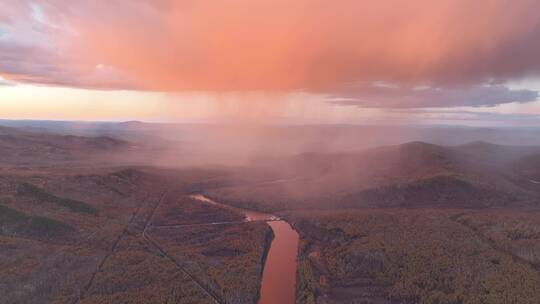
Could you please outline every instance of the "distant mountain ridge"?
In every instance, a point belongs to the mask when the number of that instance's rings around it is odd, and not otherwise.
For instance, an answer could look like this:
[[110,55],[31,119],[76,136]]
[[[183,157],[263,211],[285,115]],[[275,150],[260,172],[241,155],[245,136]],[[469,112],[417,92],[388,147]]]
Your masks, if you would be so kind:
[[33,132],[23,129],[0,126],[0,151],[2,154],[2,161],[7,162],[30,162],[44,160],[56,160],[56,161],[77,159],[86,157],[101,153],[111,153],[126,150],[133,146],[130,142],[106,136],[90,137],[70,135],[62,135],[50,133]]

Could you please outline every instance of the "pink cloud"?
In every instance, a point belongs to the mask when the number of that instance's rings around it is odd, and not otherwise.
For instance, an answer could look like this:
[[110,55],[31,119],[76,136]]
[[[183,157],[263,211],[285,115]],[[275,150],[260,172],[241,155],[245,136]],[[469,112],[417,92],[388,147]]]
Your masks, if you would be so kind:
[[[0,56],[0,74],[17,79],[38,79],[77,86],[124,86],[163,91],[279,91],[302,90],[330,94],[351,83],[389,82],[404,87],[423,85],[470,91],[486,83],[500,84],[511,79],[539,75],[540,63],[537,57],[540,52],[540,2],[533,0],[510,1],[430,0],[342,1],[312,0],[249,0],[179,1],[110,0],[80,1],[51,0],[41,3],[44,14],[51,20],[57,22],[63,30],[53,29],[47,38],[51,45],[59,46],[50,57],[40,59],[50,70],[59,69],[61,73],[43,71],[42,66],[19,70],[12,66],[6,74],[6,60]],[[92,69],[99,65],[106,66],[117,72],[116,81],[109,80]],[[521,92],[515,97],[520,101],[534,94]],[[19,9],[0,19],[13,20]],[[507,98],[488,103],[508,102]]]
[[539,73],[540,65],[536,55],[540,52],[540,3],[536,1],[516,1],[498,0],[485,1],[453,0],[381,1],[377,2],[305,0],[290,1],[280,0],[217,0],[213,1],[163,1],[161,6],[153,6],[143,1],[96,1],[84,7],[74,7],[73,23],[80,33],[77,45],[88,60],[106,63],[138,76],[149,88],[163,90],[282,90],[297,89],[322,90],[348,82],[381,80],[402,83],[428,82],[433,83],[475,83],[495,80],[499,81]]

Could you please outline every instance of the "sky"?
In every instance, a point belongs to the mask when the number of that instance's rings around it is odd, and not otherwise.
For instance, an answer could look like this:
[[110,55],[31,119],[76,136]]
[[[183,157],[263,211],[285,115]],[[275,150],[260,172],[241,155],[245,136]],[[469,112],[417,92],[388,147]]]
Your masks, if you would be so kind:
[[289,123],[435,123],[524,126],[540,124],[540,3],[536,0],[422,0],[338,1],[316,0],[217,0],[207,1],[185,0],[107,0],[79,1],[57,0],[2,0],[0,4],[0,118],[18,119],[97,120],[284,122]]

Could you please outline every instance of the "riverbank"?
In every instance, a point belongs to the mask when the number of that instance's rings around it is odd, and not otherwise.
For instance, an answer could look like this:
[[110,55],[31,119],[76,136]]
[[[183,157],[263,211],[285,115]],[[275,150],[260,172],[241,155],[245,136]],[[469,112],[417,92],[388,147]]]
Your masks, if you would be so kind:
[[261,258],[260,263],[261,266],[259,275],[261,278],[261,283],[259,283],[259,287],[254,303],[258,303],[260,301],[261,297],[261,293],[262,277],[264,272],[267,259],[268,255],[270,251],[271,245],[275,237],[273,230],[274,229],[270,229],[266,236],[263,250],[264,250],[263,254]]
[[283,220],[275,220],[280,218],[271,214],[235,207],[225,204],[201,194],[193,194],[191,197],[201,202],[240,212],[245,215],[245,222],[266,222],[270,227],[272,231],[272,238],[269,243],[268,237],[265,241],[265,252],[262,261],[262,275],[261,286],[258,295],[258,304],[272,304],[276,303],[287,304],[291,304],[295,303],[296,284],[296,261],[298,250],[299,235],[290,224]]

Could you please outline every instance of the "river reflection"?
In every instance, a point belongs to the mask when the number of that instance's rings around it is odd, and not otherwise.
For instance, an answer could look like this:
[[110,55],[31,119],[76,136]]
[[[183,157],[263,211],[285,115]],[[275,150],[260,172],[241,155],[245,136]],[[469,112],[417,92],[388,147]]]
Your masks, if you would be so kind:
[[248,210],[234,207],[217,202],[202,195],[192,195],[191,197],[200,201],[225,208],[235,210],[244,214],[246,221],[266,221],[268,225],[272,228],[274,235],[266,260],[262,278],[259,304],[291,304],[295,303],[296,265],[296,261],[299,236],[295,230],[286,222],[271,214]]
[[191,198],[207,203],[220,207],[228,209],[237,211],[245,216],[245,221],[249,222],[252,221],[270,221],[279,220],[279,218],[273,215],[266,213],[240,208],[235,207],[218,202],[215,201],[203,195],[197,194],[195,195],[191,195]]
[[292,229],[290,225],[284,221],[273,221],[268,223],[271,227],[275,236],[272,242],[264,268],[261,287],[261,297],[258,304],[275,304],[279,303],[286,304],[291,304],[295,302],[296,265],[296,260],[298,244],[298,235],[296,231]]

